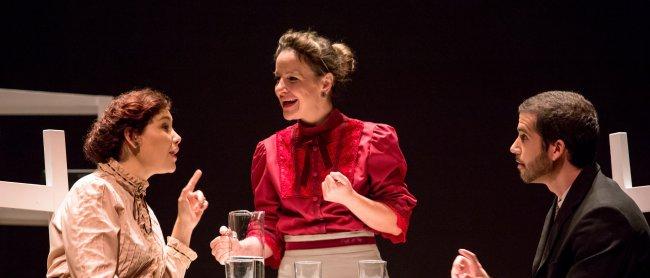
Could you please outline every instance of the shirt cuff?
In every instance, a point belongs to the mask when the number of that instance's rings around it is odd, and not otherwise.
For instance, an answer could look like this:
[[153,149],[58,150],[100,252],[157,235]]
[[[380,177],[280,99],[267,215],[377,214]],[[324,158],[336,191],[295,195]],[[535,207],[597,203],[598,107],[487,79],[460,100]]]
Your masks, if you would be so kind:
[[383,237],[389,240],[395,244],[400,243],[404,243],[406,240],[406,235],[408,228],[409,222],[409,218],[407,215],[406,217],[401,213],[402,211],[396,205],[391,202],[381,202],[388,207],[395,213],[396,217],[397,226],[401,229],[401,233],[397,235],[393,235],[388,233],[380,233]]
[[175,238],[168,235],[167,240],[167,246],[172,248],[172,255],[177,256],[175,257],[180,257],[187,260],[187,264],[191,263],[193,261],[197,258],[197,253],[194,251],[192,249]]
[[265,234],[265,243],[269,246],[272,251],[272,256],[265,259],[265,264],[269,265],[271,268],[278,269],[280,265],[282,257],[283,257],[283,249],[276,240],[277,239],[269,234]]

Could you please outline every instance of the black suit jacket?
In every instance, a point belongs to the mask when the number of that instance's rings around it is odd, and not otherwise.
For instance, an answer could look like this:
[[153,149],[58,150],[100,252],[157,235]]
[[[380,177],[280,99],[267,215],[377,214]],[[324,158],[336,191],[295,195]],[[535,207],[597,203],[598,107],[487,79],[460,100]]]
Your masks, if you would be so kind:
[[532,277],[650,277],[650,228],[638,206],[620,188],[615,182],[602,174],[597,164],[583,169],[572,185],[556,217],[554,212],[556,208],[557,198],[553,203],[547,215],[533,264]]

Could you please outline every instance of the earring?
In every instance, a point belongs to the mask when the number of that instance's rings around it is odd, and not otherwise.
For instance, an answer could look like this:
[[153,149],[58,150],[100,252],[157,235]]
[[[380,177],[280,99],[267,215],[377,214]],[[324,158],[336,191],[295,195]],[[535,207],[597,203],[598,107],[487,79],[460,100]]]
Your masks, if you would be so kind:
[[326,98],[327,97],[327,93],[324,91],[321,92],[321,97]]

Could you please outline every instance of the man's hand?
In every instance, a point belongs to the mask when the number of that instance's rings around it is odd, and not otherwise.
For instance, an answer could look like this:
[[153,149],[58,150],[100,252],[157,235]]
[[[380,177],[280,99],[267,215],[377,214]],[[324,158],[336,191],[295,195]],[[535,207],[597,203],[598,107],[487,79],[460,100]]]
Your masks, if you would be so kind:
[[489,276],[480,263],[476,255],[470,251],[463,249],[459,249],[459,255],[455,259],[452,265],[451,272],[451,278],[489,278]]

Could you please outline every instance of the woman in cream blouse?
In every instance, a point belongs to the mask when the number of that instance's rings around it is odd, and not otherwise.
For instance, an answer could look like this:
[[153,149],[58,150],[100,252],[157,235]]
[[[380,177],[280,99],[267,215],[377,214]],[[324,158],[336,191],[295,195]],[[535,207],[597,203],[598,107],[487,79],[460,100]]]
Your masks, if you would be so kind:
[[201,171],[197,170],[186,186],[182,190],[178,199],[178,214],[172,233],[165,243],[159,223],[145,199],[149,176],[157,174],[174,172],[181,138],[172,127],[171,104],[168,96],[150,89],[130,91],[119,96],[110,103],[102,118],[95,122],[88,134],[84,146],[85,155],[97,165],[97,170],[76,182],[53,216],[49,226],[50,250],[47,261],[47,277],[183,277],[190,264],[198,256],[189,247],[192,233],[208,204],[201,191],[194,189],[201,175]]

